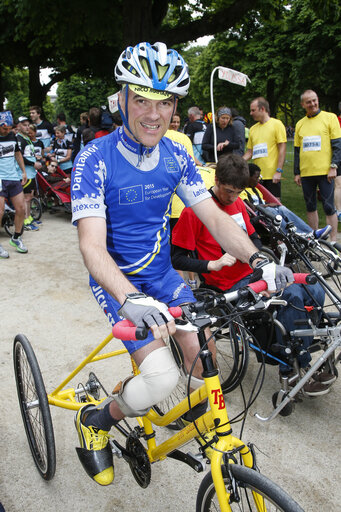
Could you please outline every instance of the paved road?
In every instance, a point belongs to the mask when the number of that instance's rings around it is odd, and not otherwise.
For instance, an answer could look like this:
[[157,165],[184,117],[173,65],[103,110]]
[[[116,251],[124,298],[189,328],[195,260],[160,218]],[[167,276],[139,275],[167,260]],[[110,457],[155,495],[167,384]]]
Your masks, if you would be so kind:
[[[13,372],[12,349],[14,335],[24,333],[32,343],[41,368],[46,387],[50,392],[109,331],[105,318],[90,294],[87,285],[87,276],[78,250],[76,230],[70,226],[69,219],[60,213],[53,216],[45,214],[43,228],[37,233],[25,233],[25,240],[30,252],[26,255],[17,254],[10,247],[10,260],[0,261],[1,288],[0,331],[0,381],[2,385],[0,424],[0,499],[7,512],[60,512],[96,511],[107,512],[148,512],[181,510],[188,512],[195,510],[195,496],[202,477],[183,464],[170,460],[152,466],[152,484],[144,491],[134,481],[127,465],[121,460],[115,459],[115,484],[104,489],[92,482],[80,466],[75,450],[77,439],[73,424],[73,412],[51,407],[56,442],[57,468],[55,478],[47,483],[42,480],[35,468],[28,446],[18,406]],[[253,417],[256,410],[265,416],[272,411],[271,396],[278,387],[277,368],[269,366],[261,395],[251,409],[243,435],[244,441],[254,441],[258,450],[258,463],[262,471],[294,496],[307,512],[340,511],[341,494],[338,475],[340,474],[340,380],[328,395],[299,403],[293,415],[286,418],[278,417],[270,424],[262,424]],[[91,369],[98,373],[108,389],[130,371],[127,357],[121,356],[117,359],[94,364]],[[242,407],[241,392],[237,391],[227,397],[228,409],[233,417]],[[259,367],[252,359],[245,383],[246,392],[250,389]],[[87,372],[83,372],[71,384],[76,385],[87,380]],[[0,242],[7,247],[8,239],[5,233],[0,231]],[[239,434],[239,425],[234,425],[234,431]],[[195,451],[194,443],[188,450]],[[113,347],[121,346],[116,340]]]

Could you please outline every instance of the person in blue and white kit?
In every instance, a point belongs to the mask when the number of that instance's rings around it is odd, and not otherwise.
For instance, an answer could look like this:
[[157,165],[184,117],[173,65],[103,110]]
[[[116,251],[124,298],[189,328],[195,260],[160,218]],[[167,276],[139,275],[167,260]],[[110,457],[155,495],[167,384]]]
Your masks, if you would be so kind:
[[[205,224],[221,246],[234,257],[251,264],[268,283],[269,290],[281,289],[294,280],[291,271],[262,259],[254,245],[229,216],[221,212],[210,196],[192,159],[181,144],[164,137],[179,99],[187,94],[190,82],[187,65],[176,51],[159,42],[152,45],[145,42],[128,48],[120,55],[115,68],[115,78],[122,88],[119,94],[119,105],[123,126],[108,135],[90,142],[77,157],[72,174],[71,194],[72,198],[73,224],[77,224],[80,248],[86,266],[89,271],[92,291],[112,324],[124,317],[130,320],[138,327],[147,327],[151,331],[146,340],[123,342],[139,368],[140,374],[126,379],[117,392],[98,408],[88,404],[77,412],[75,421],[81,447],[76,450],[86,471],[100,485],[110,485],[114,477],[112,454],[108,441],[108,430],[125,416],[135,417],[145,414],[151,406],[168,397],[178,382],[178,368],[165,342],[169,335],[174,335],[183,350],[186,365],[189,369],[199,349],[196,334],[176,331],[175,323],[167,308],[195,300],[191,290],[171,265],[169,238],[169,220],[172,200],[175,192],[187,206],[192,207],[196,214]],[[200,361],[196,364],[191,382],[193,387],[202,385]],[[202,414],[206,404],[198,404],[196,414]]]
[[[13,118],[10,111],[2,111],[0,114],[0,227],[5,208],[5,200],[9,198],[15,210],[14,226],[16,230],[9,243],[20,253],[27,253],[28,251],[22,240],[21,236],[23,229],[23,224],[25,216],[25,203],[23,190],[23,186],[27,181],[27,177],[24,163],[22,155],[20,151],[16,137],[12,131],[13,122]],[[0,259],[9,257],[9,253],[0,244]],[[17,165],[21,168],[22,176],[19,176]]]

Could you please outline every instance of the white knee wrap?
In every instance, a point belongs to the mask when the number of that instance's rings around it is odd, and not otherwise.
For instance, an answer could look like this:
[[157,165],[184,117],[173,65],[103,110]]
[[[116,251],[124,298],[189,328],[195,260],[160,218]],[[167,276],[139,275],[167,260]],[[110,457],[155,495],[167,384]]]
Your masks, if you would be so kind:
[[126,382],[120,391],[118,395],[114,398],[123,413],[129,417],[134,417],[146,414],[151,407],[169,396],[177,384],[179,376],[179,370],[168,347],[162,347],[148,354],[148,355],[141,364],[139,368],[141,373]]

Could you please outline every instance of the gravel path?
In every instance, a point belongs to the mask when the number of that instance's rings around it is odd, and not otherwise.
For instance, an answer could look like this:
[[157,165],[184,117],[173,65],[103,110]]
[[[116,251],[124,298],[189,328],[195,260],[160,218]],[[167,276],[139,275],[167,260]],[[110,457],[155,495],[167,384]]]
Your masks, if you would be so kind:
[[[87,275],[78,249],[76,229],[71,227],[69,218],[63,214],[45,214],[40,232],[25,233],[24,238],[29,250],[27,255],[18,254],[10,247],[10,260],[0,260],[1,285],[0,342],[0,380],[2,384],[2,413],[0,417],[0,501],[7,512],[72,512],[84,511],[119,512],[194,511],[196,494],[202,476],[183,464],[170,460],[152,465],[152,482],[146,490],[141,489],[132,477],[128,465],[115,458],[115,483],[107,488],[102,488],[90,480],[80,465],[74,448],[77,444],[77,436],[73,424],[73,412],[55,407],[51,408],[57,451],[57,470],[53,480],[45,483],[36,471],[29,449],[19,410],[13,373],[12,350],[14,335],[24,333],[33,345],[48,393],[60,382],[94,346],[108,335],[109,329],[104,315],[93,299],[87,285]],[[266,417],[272,411],[271,396],[278,388],[277,367],[268,366],[264,386],[248,417],[243,434],[244,442],[253,441],[257,448],[259,466],[262,472],[279,484],[293,496],[307,512],[336,512],[340,510],[341,494],[339,485],[340,463],[340,381],[336,382],[329,394],[297,404],[295,411],[290,417],[278,417],[269,424],[262,424],[254,416],[255,411]],[[92,368],[101,378],[105,387],[109,389],[130,372],[128,357],[120,356],[114,359],[93,364]],[[242,409],[241,393],[237,391],[226,397],[231,418]],[[259,367],[252,356],[245,382],[246,393],[251,389]],[[71,384],[86,383],[88,371],[83,371]],[[9,239],[1,229],[0,242],[7,248]],[[234,426],[235,433],[239,435],[240,424]],[[197,449],[194,443],[187,449],[192,452]],[[121,343],[115,340],[112,347],[119,348]],[[160,432],[162,439],[168,432]]]

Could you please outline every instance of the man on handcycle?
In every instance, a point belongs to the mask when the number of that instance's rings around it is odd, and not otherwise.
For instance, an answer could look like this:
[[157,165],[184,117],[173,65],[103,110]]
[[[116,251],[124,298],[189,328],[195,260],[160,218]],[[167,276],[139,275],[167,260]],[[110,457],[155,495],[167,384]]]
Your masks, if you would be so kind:
[[[109,429],[125,416],[134,417],[143,415],[155,404],[168,397],[178,382],[178,369],[164,341],[173,334],[183,350],[186,365],[189,369],[199,349],[195,334],[176,331],[175,323],[166,307],[195,301],[191,290],[171,266],[169,236],[170,205],[175,191],[187,206],[191,207],[228,253],[258,269],[259,277],[267,281],[269,290],[281,289],[294,280],[291,271],[277,266],[258,256],[256,247],[230,217],[219,209],[207,191],[193,161],[182,145],[164,137],[179,98],[186,96],[190,82],[187,65],[179,54],[162,43],[141,43],[122,52],[115,67],[115,79],[122,87],[119,96],[119,105],[123,126],[112,133],[90,144],[77,156],[72,174],[72,201],[73,223],[77,224],[80,248],[86,266],[90,273],[90,286],[95,297],[112,324],[124,317],[130,320],[139,328],[146,328],[151,330],[145,340],[123,342],[139,368],[139,374],[124,381],[111,399],[101,409],[88,404],[78,411],[75,420],[81,446],[77,453],[88,474],[99,484],[108,486],[114,479],[112,456],[108,438]],[[200,387],[202,367],[198,361],[193,372],[192,387]]]

